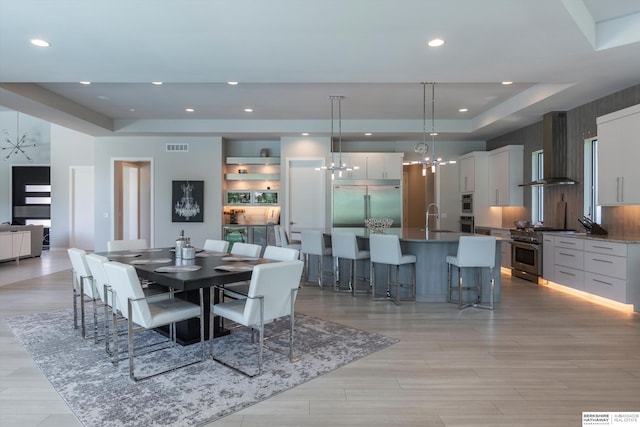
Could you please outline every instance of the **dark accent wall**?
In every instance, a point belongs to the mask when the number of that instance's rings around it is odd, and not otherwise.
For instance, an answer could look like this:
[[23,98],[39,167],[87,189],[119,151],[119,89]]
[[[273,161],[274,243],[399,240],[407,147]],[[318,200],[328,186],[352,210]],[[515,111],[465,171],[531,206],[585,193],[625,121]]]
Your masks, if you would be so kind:
[[[563,224],[552,224],[555,207],[564,194],[564,199],[567,203],[567,227],[583,231],[576,219],[583,216],[584,194],[583,180],[584,176],[584,140],[597,136],[596,118],[640,103],[640,84],[631,87],[567,111],[567,140],[568,144],[567,173],[568,177],[576,179],[580,184],[544,187],[544,208],[545,226],[559,227]],[[542,149],[543,121],[531,125],[487,141],[487,150],[491,150],[507,145],[524,145],[523,183],[531,181],[531,152]],[[628,207],[602,207],[602,224],[612,234],[622,233],[631,234],[640,234],[640,208],[633,206]],[[531,188],[524,187],[524,196],[526,215],[531,219]]]

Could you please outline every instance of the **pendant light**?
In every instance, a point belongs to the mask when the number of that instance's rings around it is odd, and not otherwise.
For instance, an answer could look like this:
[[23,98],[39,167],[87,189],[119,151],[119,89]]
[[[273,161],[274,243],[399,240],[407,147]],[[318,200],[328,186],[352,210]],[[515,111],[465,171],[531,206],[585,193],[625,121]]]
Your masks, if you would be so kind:
[[423,91],[423,141],[414,147],[414,152],[421,154],[422,175],[426,177],[427,169],[430,168],[432,173],[435,173],[438,165],[455,164],[456,160],[450,161],[443,161],[443,159],[436,156],[435,151],[436,141],[435,143],[435,138],[438,134],[435,130],[435,83],[430,83],[432,91],[431,98],[431,133],[430,131],[431,140],[432,156],[428,158],[427,154],[430,148],[426,141],[427,130],[426,129],[426,106],[427,102],[426,87],[428,83],[422,81]]
[[[16,134],[15,143],[12,139],[11,136],[7,130],[3,129],[4,138],[7,146],[0,147],[0,150],[3,151],[4,160],[8,160],[12,155],[17,156],[21,153],[25,158],[30,161],[32,160],[24,149],[31,147],[36,147],[36,144],[28,141],[28,135],[25,131],[20,137],[20,120],[19,122],[20,113],[16,111]],[[8,151],[8,154],[4,155],[4,151]]]
[[332,148],[332,162],[330,166],[324,166],[318,169],[330,171],[332,180],[335,179],[335,175],[337,171],[338,177],[342,177],[343,172],[359,169],[359,166],[349,166],[342,161],[342,143],[341,120],[341,103],[344,96],[335,95],[329,97],[331,104],[331,145],[333,148],[333,143],[335,138],[334,129],[334,124],[336,120],[335,113],[335,104],[337,104],[337,109],[338,115],[337,119],[338,125],[338,162],[335,161],[335,153]]

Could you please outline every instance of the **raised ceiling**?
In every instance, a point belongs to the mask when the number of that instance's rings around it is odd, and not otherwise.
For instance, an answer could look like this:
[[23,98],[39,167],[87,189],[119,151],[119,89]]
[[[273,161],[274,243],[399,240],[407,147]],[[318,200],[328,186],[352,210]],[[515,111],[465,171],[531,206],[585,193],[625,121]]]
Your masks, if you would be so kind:
[[[541,120],[542,114],[552,110],[567,110],[640,82],[640,1],[634,0],[241,0],[126,1],[122,0],[0,0],[0,105],[93,135],[219,135],[229,138],[270,139],[308,132],[312,135],[329,135],[330,95],[342,95],[342,129],[345,139],[364,139],[364,132],[373,132],[369,138],[381,140],[418,140],[425,128],[421,82],[435,82],[435,126],[441,140],[485,140]],[[35,48],[28,42],[35,36],[52,42],[50,48]],[[438,49],[426,47],[427,40],[442,37],[447,43]],[[427,88],[427,130],[431,129],[431,88]],[[151,85],[152,80],[165,82],[162,86]],[[470,110],[460,114],[461,106]]]

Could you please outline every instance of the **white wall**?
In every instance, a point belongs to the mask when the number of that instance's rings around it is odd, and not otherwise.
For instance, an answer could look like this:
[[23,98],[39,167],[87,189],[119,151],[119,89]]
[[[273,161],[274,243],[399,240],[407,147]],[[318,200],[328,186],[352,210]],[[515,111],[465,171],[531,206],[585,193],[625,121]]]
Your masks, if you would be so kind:
[[[96,251],[106,251],[106,242],[112,238],[111,215],[113,210],[111,205],[112,165],[114,159],[130,158],[134,159],[151,158],[153,162],[153,208],[152,206],[154,246],[161,247],[173,246],[176,238],[182,229],[196,247],[201,247],[206,238],[221,238],[222,176],[222,139],[218,137],[120,137],[96,137],[95,159],[96,183]],[[180,222],[172,223],[172,203],[171,186],[173,180],[204,180],[204,222]],[[165,147],[167,143],[189,143],[189,153],[173,152],[166,152]],[[106,212],[110,217],[104,218]]]
[[70,167],[75,166],[92,166],[94,162],[94,147],[95,139],[91,136],[57,125],[51,124],[51,171],[52,199],[51,210],[52,226],[50,232],[50,246],[51,250],[69,248],[70,195]]

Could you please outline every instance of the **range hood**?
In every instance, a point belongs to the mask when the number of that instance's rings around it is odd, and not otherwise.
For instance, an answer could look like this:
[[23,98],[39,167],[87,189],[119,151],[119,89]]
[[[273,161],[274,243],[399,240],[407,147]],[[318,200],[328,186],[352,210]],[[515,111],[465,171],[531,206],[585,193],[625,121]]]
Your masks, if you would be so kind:
[[544,155],[543,178],[532,182],[520,185],[524,187],[533,186],[567,185],[576,184],[577,181],[568,177],[567,169],[568,155],[566,112],[548,112],[543,117],[543,151]]

